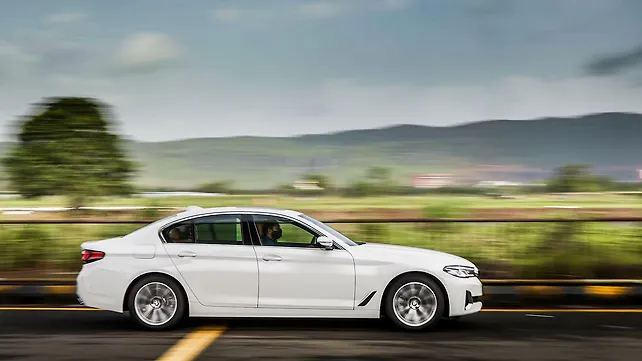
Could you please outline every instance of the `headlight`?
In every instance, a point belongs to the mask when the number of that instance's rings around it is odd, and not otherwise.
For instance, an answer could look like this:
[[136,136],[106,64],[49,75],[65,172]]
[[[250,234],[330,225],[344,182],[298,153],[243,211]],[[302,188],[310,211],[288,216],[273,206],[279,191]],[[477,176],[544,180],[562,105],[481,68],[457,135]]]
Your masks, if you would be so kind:
[[461,278],[465,278],[478,277],[479,273],[478,269],[476,267],[472,267],[459,265],[452,265],[444,267],[443,271],[453,276]]

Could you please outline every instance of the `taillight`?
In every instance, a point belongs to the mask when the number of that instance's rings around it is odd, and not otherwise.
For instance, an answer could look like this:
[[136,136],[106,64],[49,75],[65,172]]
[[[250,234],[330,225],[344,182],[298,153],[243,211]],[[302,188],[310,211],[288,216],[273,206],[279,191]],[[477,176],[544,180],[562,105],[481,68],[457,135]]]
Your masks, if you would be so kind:
[[103,259],[105,255],[105,253],[101,251],[87,250],[82,250],[81,255],[82,255],[81,259],[84,264],[94,262]]

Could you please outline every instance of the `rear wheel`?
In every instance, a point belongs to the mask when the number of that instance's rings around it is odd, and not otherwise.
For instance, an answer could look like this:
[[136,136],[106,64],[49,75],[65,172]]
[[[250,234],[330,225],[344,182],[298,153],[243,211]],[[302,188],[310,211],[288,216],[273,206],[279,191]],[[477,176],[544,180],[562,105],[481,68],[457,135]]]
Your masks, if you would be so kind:
[[186,313],[186,298],[177,282],[169,277],[158,275],[154,275],[138,280],[131,290],[128,299],[128,303],[130,315],[137,325],[152,330],[164,330],[172,328],[179,324],[183,319]]
[[445,304],[444,295],[438,285],[431,278],[421,275],[409,275],[396,280],[390,287],[386,295],[385,304],[385,312],[387,316],[393,323],[397,327],[406,330],[417,331],[429,329],[436,325],[443,316],[445,308]]

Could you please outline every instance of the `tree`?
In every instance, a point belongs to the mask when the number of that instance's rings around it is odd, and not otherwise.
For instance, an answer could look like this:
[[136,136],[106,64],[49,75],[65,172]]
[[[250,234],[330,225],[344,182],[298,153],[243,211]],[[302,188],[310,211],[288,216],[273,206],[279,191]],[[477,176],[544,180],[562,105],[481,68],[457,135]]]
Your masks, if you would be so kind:
[[198,187],[197,189],[199,192],[210,193],[228,193],[232,190],[231,181],[217,181],[204,184]]
[[135,164],[127,158],[121,147],[121,139],[113,130],[115,125],[111,119],[107,106],[91,98],[68,97],[48,98],[38,105],[34,111],[17,123],[17,145],[11,148],[2,160],[11,186],[24,197],[31,198],[53,195],[67,196],[74,207],[79,207],[91,196],[121,195],[131,194],[133,188],[129,181],[135,171]]
[[366,175],[366,182],[369,182],[374,193],[379,194],[387,194],[391,192],[394,188],[391,171],[387,168],[379,166],[373,166],[367,170]]
[[612,181],[607,177],[595,175],[591,173],[589,166],[585,165],[570,164],[557,168],[554,175],[548,182],[547,187],[550,192],[557,192],[561,193],[570,192],[590,192],[606,190],[611,186]]
[[392,177],[391,172],[388,168],[377,166],[373,166],[366,170],[362,178],[354,182],[345,189],[346,195],[348,196],[359,197],[380,195],[389,194],[394,190],[395,186]]

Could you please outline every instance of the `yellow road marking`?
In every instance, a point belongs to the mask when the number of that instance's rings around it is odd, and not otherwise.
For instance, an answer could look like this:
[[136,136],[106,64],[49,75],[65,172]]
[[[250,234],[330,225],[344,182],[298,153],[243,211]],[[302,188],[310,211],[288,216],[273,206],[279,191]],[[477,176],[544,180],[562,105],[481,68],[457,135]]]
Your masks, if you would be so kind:
[[492,312],[499,313],[508,312],[512,313],[527,312],[554,313],[642,313],[642,309],[482,309],[481,312]]
[[484,284],[504,284],[508,283],[517,284],[531,284],[535,285],[548,284],[589,284],[593,283],[600,284],[642,284],[642,280],[638,279],[483,279],[480,281]]
[[77,278],[66,278],[62,277],[58,278],[55,277],[51,278],[43,277],[45,278],[0,278],[0,280],[5,281],[9,281],[18,283],[19,282],[75,282]]
[[101,309],[85,307],[23,307],[18,306],[14,307],[0,307],[0,311],[104,311]]
[[598,296],[618,296],[622,295],[627,294],[630,288],[626,287],[610,286],[585,286],[585,290],[590,294]]
[[76,286],[54,285],[56,286],[44,286],[48,293],[57,294],[74,294],[76,291]]
[[14,286],[6,286],[6,285],[4,286],[0,285],[0,292],[2,292],[14,289],[16,287]]
[[533,286],[528,285],[530,286],[517,286],[517,290],[521,290],[520,293],[543,294],[552,294],[561,293],[562,291],[563,290],[559,287],[553,286],[539,286],[531,285]]
[[159,358],[155,361],[189,361],[194,359],[224,332],[224,327],[220,327],[216,328],[202,328],[194,331],[188,334]]

